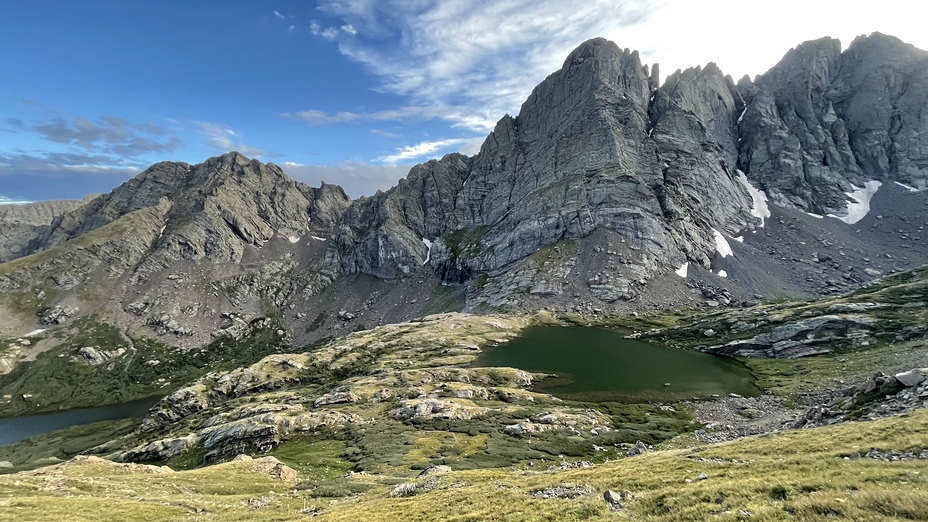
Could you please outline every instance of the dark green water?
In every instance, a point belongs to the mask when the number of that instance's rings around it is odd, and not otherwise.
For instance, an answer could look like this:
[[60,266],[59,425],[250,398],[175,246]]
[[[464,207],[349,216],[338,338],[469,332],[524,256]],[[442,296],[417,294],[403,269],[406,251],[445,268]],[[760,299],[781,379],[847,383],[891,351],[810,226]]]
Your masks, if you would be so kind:
[[668,401],[734,393],[746,396],[754,396],[760,393],[753,375],[742,363],[733,359],[660,346],[635,340],[625,339],[620,333],[608,329],[583,327],[531,327],[520,337],[500,346],[485,348],[472,367],[513,367],[529,371],[557,374],[557,378],[548,378],[536,384],[536,389],[567,400],[632,402]]
[[77,425],[108,420],[117,420],[129,418],[143,418],[151,408],[160,398],[146,398],[125,403],[89,408],[84,408],[26,416],[0,419],[0,446],[14,443],[33,436]]

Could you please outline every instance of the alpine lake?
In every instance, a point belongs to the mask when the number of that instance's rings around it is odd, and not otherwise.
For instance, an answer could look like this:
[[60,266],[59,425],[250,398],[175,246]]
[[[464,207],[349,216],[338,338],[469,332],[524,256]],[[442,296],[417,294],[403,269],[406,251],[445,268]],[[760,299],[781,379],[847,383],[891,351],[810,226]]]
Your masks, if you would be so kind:
[[10,418],[0,418],[0,446],[12,444],[34,436],[79,425],[103,421],[144,417],[159,398],[147,398],[129,402],[90,408],[82,408]]
[[736,359],[662,346],[627,338],[618,330],[575,326],[537,326],[526,329],[521,336],[509,342],[485,348],[472,367],[511,367],[550,375],[535,384],[535,389],[566,400],[631,403],[662,402],[706,398],[734,393],[744,396],[758,396],[762,391],[755,385],[755,378],[746,366]]

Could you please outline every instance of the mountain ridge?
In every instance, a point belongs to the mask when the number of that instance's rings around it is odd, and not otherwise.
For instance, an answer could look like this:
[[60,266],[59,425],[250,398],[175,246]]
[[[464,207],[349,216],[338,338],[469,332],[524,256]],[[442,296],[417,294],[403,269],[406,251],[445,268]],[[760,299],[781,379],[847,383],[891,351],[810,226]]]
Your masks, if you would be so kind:
[[[281,314],[296,332],[324,314],[323,327],[295,337],[307,341],[352,326],[335,315],[377,314],[376,324],[414,317],[431,311],[552,308],[624,310],[750,302],[760,296],[831,293],[851,289],[883,273],[928,261],[917,226],[924,194],[892,186],[893,180],[917,191],[928,186],[927,121],[918,109],[928,88],[922,67],[928,54],[879,33],[857,39],[843,53],[837,40],[826,38],[798,45],[767,73],[735,82],[714,64],[675,71],[660,84],[659,66],[642,65],[638,53],[600,38],[584,42],[527,97],[517,117],[503,116],[474,157],[452,154],[416,166],[392,189],[352,201],[337,184],[312,188],[288,178],[282,169],[232,152],[197,165],[162,161],[110,192],[59,214],[48,225],[30,225],[31,240],[0,244],[18,267],[28,265],[26,255],[53,251],[86,234],[147,207],[159,216],[144,233],[147,243],[106,249],[97,265],[69,268],[66,258],[24,277],[0,276],[6,294],[39,296],[31,321],[57,306],[99,311],[102,295],[88,303],[76,290],[116,279],[119,299],[102,307],[134,327],[144,326],[183,344],[204,342],[229,311]],[[868,204],[885,210],[886,220],[863,219],[856,230],[822,214],[846,214],[851,193],[871,180],[885,184]],[[769,198],[773,214],[764,224],[754,203],[758,192]],[[890,263],[873,261],[883,251],[901,254]],[[424,286],[396,288],[412,278]],[[16,324],[30,323],[27,313]]]

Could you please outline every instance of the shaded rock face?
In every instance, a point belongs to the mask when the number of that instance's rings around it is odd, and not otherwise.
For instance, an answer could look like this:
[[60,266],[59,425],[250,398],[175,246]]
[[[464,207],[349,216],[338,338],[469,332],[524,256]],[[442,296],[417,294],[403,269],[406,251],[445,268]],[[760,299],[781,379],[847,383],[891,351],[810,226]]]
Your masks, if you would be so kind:
[[738,129],[742,141],[738,161],[739,167],[780,206],[791,206],[818,214],[842,210],[846,203],[845,193],[869,180],[898,181],[919,189],[928,188],[928,151],[925,140],[928,124],[924,109],[928,88],[928,54],[890,36],[875,33],[868,37],[857,37],[843,54],[839,40],[827,38],[804,43],[786,54],[782,61],[753,83],[744,78],[737,86],[747,105]]
[[81,200],[65,200],[43,201],[20,205],[9,204],[0,206],[0,262],[8,261],[22,256],[31,241],[41,232],[42,228],[51,224],[56,217],[76,209],[92,200],[97,195],[90,195]]

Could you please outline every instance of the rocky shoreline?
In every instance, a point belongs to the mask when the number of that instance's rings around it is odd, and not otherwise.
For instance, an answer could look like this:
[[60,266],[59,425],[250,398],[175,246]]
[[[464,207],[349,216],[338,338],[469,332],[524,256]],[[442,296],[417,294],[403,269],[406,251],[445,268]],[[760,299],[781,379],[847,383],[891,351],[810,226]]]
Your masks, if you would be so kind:
[[768,393],[755,397],[743,397],[735,394],[706,401],[686,401],[681,404],[692,408],[695,420],[706,427],[695,431],[696,438],[705,443],[719,443],[747,436],[758,435],[789,429],[810,428],[858,420],[871,421],[907,413],[919,408],[928,407],[928,368],[918,368],[889,375],[879,372],[857,384],[842,390],[832,389],[802,395],[799,407],[788,407],[786,399]]

